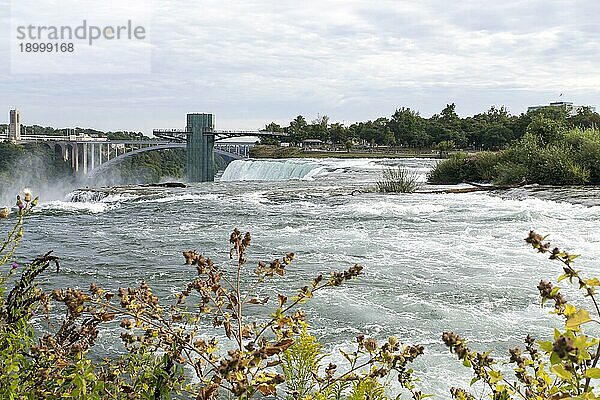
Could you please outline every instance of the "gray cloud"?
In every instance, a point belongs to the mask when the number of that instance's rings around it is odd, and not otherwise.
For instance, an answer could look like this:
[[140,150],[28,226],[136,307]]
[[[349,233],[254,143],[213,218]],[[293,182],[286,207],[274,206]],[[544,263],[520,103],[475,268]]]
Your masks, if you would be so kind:
[[[418,2],[391,0],[372,2],[352,0],[304,1],[216,1],[155,1],[152,34],[152,74],[92,75],[8,75],[8,66],[3,64],[0,79],[3,95],[0,110],[19,105],[28,121],[60,126],[77,125],[108,129],[150,130],[154,127],[181,126],[187,111],[208,111],[216,113],[221,128],[255,128],[271,119],[285,123],[299,113],[313,118],[317,113],[330,115],[332,119],[350,122],[391,114],[396,107],[412,106],[425,115],[436,113],[448,102],[456,102],[461,114],[476,113],[492,105],[506,105],[514,112],[520,112],[533,103],[545,103],[564,93],[563,97],[579,103],[600,105],[600,59],[598,29],[592,19],[600,10],[600,4],[594,0],[566,1],[522,1],[500,2],[468,0],[459,2],[424,0]],[[7,55],[7,43],[0,43],[0,55]],[[42,0],[39,13],[57,12],[44,7]],[[2,22],[9,22],[6,12],[1,17]]]

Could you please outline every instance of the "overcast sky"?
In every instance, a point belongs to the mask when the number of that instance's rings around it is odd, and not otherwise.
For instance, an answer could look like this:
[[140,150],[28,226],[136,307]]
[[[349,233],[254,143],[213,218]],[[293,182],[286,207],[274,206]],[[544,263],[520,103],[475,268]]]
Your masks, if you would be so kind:
[[[21,108],[23,122],[59,127],[78,126],[109,130],[132,130],[150,133],[152,128],[183,127],[187,112],[214,112],[219,129],[257,129],[271,120],[285,124],[299,113],[312,120],[319,114],[347,123],[391,115],[397,107],[412,107],[427,117],[440,111],[447,103],[455,102],[460,115],[471,115],[504,104],[513,114],[525,111],[527,106],[558,100],[600,106],[600,0],[560,1],[547,0],[475,1],[325,0],[313,1],[183,0],[154,2],[152,22],[148,28],[151,38],[151,73],[105,74],[10,74],[10,1],[1,0],[0,31],[6,39],[1,43],[0,108],[6,122],[9,108]],[[52,1],[36,0],[36,13],[43,16],[59,13],[69,16],[69,11]],[[74,13],[72,18],[75,24],[86,16]]]

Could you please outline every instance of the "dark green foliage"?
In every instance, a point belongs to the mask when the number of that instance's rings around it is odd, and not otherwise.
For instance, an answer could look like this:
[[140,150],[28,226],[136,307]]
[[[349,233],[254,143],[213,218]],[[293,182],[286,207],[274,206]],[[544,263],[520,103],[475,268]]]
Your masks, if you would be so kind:
[[559,142],[564,136],[566,132],[566,128],[564,123],[544,116],[539,115],[532,118],[531,122],[527,128],[527,133],[540,138],[541,144],[545,145]]
[[541,184],[556,185],[581,185],[589,182],[589,172],[575,160],[575,155],[572,148],[564,143],[550,145],[544,148],[540,152],[537,167],[528,174],[528,180]]
[[8,173],[10,168],[16,165],[16,161],[24,154],[25,150],[22,146],[17,145],[10,142],[0,142],[0,173]]
[[571,126],[582,129],[596,129],[600,127],[600,116],[598,113],[594,112],[588,107],[585,107],[575,115],[568,118],[568,121]]
[[166,150],[140,153],[124,160],[119,164],[101,174],[97,178],[100,182],[104,182],[108,184],[132,184],[155,183],[168,179],[180,180],[185,178],[185,149],[168,149]]
[[[524,136],[529,126],[532,133],[538,135],[547,143],[555,140],[568,130],[574,128],[600,128],[600,115],[589,108],[584,108],[575,115],[569,115],[564,107],[547,107],[528,113],[512,116],[505,107],[492,107],[485,112],[468,117],[462,118],[457,114],[456,105],[452,103],[447,105],[440,113],[427,118],[420,116],[417,111],[404,107],[398,109],[389,117],[380,117],[373,120],[357,122],[347,126],[340,123],[329,124],[327,116],[322,116],[309,123],[302,115],[298,116],[285,127],[272,123],[266,125],[265,130],[272,131],[281,131],[289,133],[288,141],[294,144],[299,144],[306,139],[319,139],[343,151],[346,142],[364,146],[392,146],[416,148],[433,148],[442,141],[453,141],[458,149],[487,150],[500,150],[509,146]],[[272,144],[266,138],[261,144]]]
[[472,182],[489,181],[494,175],[494,168],[498,159],[498,155],[494,153],[486,152],[471,154],[462,152],[453,154],[447,159],[442,161],[432,170],[428,176],[428,182],[435,184],[456,184],[466,182]]
[[575,129],[565,135],[565,141],[572,149],[576,157],[575,161],[589,172],[589,180],[587,183],[594,185],[600,185],[600,130],[585,130]]
[[477,155],[468,157],[464,154],[456,155],[439,163],[430,174],[429,182],[439,184],[452,184],[480,180],[491,181],[498,184],[517,184],[523,182],[550,185],[571,185],[600,184],[600,131],[590,129],[583,131],[577,128],[567,132],[563,125],[549,118],[535,115],[525,135],[520,140],[496,155],[481,156]]
[[145,136],[140,132],[128,132],[118,131],[116,132],[107,132],[102,136],[106,136],[109,140],[149,140],[150,138],[146,136]]
[[426,129],[426,119],[422,118],[419,113],[407,108],[402,108],[397,110],[392,116],[388,124],[389,128],[395,136],[396,144],[399,145],[411,147],[426,147],[431,141]]
[[528,168],[524,165],[511,162],[503,162],[505,163],[500,163],[495,166],[494,171],[495,177],[494,182],[502,185],[506,185],[517,182],[520,182],[524,180],[528,173]]
[[480,181],[492,181],[496,173],[495,169],[498,162],[499,154],[494,152],[487,151],[485,152],[476,153],[472,162],[475,164],[476,172]]

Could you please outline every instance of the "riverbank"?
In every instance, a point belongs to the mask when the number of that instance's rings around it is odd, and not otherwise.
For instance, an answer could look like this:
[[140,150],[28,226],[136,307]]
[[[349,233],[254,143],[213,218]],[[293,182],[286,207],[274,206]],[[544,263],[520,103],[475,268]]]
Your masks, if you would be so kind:
[[259,145],[251,148],[250,155],[253,158],[279,159],[288,158],[341,158],[345,159],[362,158],[433,158],[438,156],[437,152],[431,150],[415,151],[411,149],[404,151],[377,151],[379,150],[364,151],[352,150],[348,152],[344,151],[333,151],[307,150],[297,147],[283,147],[275,146]]

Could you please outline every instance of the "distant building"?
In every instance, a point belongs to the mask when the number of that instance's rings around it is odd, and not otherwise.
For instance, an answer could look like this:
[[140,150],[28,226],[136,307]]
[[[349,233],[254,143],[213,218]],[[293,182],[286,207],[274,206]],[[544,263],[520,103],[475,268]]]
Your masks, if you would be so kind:
[[21,125],[20,112],[17,108],[13,110],[10,110],[9,117],[9,140],[14,141],[19,141],[21,138]]
[[531,112],[546,108],[552,107],[556,107],[565,109],[568,115],[568,116],[572,116],[576,115],[585,108],[589,108],[592,112],[596,111],[595,107],[587,106],[576,106],[571,102],[552,102],[548,105],[538,106],[534,106],[528,107],[527,112]]
[[322,141],[318,139],[307,139],[302,141],[302,147],[305,148],[318,147],[322,145],[323,145],[323,141]]

